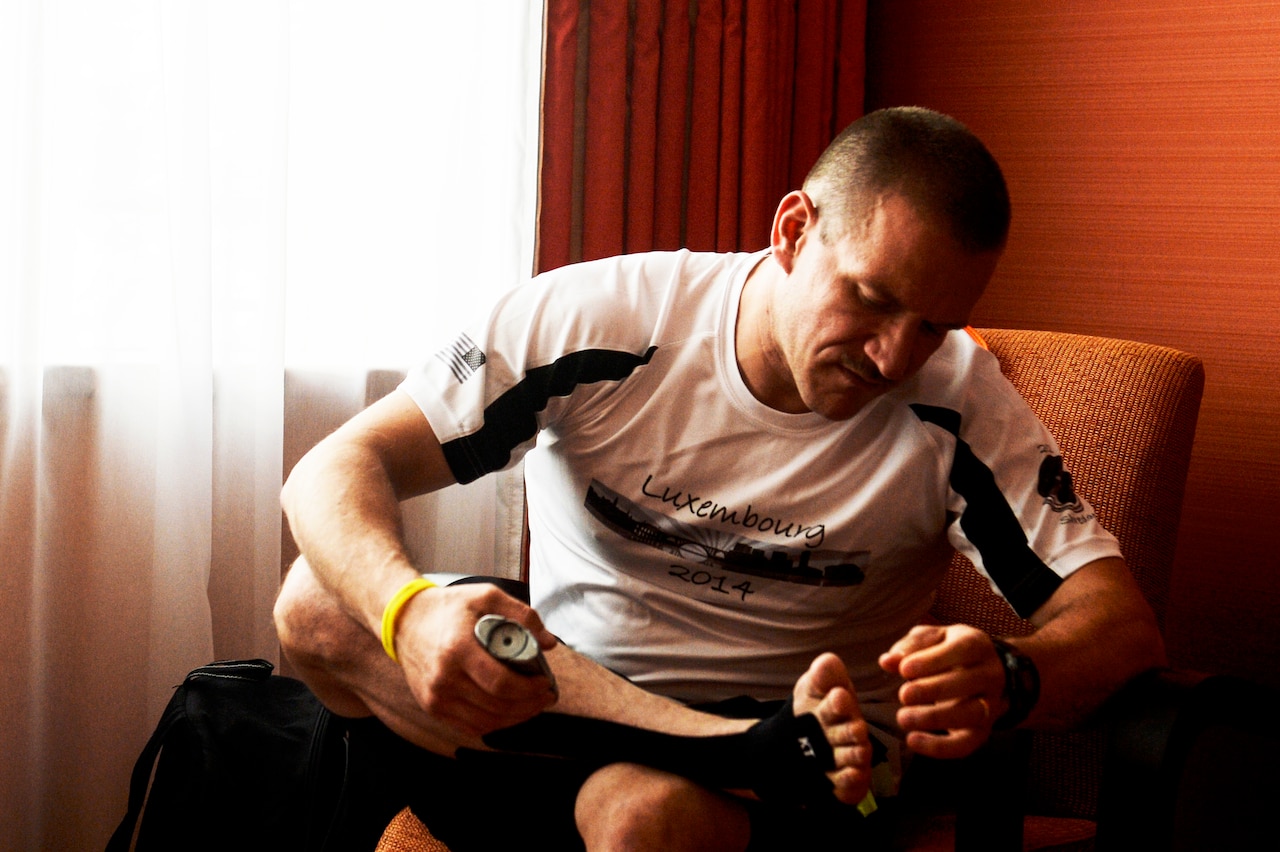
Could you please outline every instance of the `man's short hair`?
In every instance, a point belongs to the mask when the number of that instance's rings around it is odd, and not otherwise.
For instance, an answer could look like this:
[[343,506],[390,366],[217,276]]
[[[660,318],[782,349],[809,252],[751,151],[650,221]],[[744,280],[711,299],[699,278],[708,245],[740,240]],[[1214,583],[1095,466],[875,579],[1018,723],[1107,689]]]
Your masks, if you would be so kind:
[[900,193],[924,215],[936,215],[948,224],[953,235],[965,250],[976,253],[1003,249],[1007,238],[1011,212],[1007,188],[999,165],[980,140],[957,119],[920,107],[900,107],[875,111],[852,123],[829,145],[808,174],[803,188],[819,209],[820,235],[825,242],[842,235],[850,225],[861,220],[881,196],[890,192]]

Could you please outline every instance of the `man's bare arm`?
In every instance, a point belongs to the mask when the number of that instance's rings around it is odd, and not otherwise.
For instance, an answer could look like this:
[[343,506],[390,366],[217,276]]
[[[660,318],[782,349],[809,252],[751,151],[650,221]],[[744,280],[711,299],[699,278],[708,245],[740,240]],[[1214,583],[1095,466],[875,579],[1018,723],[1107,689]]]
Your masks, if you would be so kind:
[[[395,593],[419,574],[404,546],[400,500],[448,486],[454,482],[439,442],[424,415],[406,394],[396,391],[357,415],[305,455],[292,472],[282,493],[282,503],[309,573],[351,621],[360,626],[378,648],[383,612]],[[470,633],[478,617],[490,611],[528,626],[546,648],[556,643],[530,607],[495,590],[432,589],[409,600],[396,621],[396,646],[403,669],[393,674],[406,681],[420,705],[431,708],[437,719],[487,728],[516,723],[545,708],[554,700],[546,683],[513,675],[481,650]],[[312,641],[284,621],[290,617],[306,621],[309,631],[342,633],[334,611],[319,605],[321,595],[316,589],[304,596],[283,597],[277,608],[282,642],[290,659],[309,657],[302,646]],[[314,689],[334,706],[352,714],[360,712],[360,699],[350,686],[356,672],[303,665]]]
[[[1032,659],[1040,673],[1041,697],[1024,724],[1038,729],[1062,729],[1077,724],[1133,675],[1166,663],[1163,643],[1152,612],[1122,560],[1104,559],[1088,564],[1069,577],[1031,619],[1037,630],[1026,636],[1005,640]],[[905,678],[898,720],[912,749],[934,757],[958,757],[970,753],[989,737],[992,724],[1009,708],[1004,698],[1005,673],[989,637],[967,625],[917,626],[880,659],[882,667]]]
[[1107,559],[1092,563],[1071,576],[1053,597],[1031,617],[1037,631],[1026,637],[1007,640],[1032,658],[1041,672],[1041,699],[1027,721],[1028,726],[1044,730],[1063,729],[1078,725],[1125,682],[1144,671],[1168,664],[1164,646],[1154,614],[1122,559]]
[[357,415],[310,450],[295,466],[284,486],[281,499],[293,536],[321,582],[333,591],[353,615],[376,631],[384,604],[403,583],[416,574],[403,545],[400,500],[445,487],[453,482],[439,445],[425,417],[408,396],[397,391]]

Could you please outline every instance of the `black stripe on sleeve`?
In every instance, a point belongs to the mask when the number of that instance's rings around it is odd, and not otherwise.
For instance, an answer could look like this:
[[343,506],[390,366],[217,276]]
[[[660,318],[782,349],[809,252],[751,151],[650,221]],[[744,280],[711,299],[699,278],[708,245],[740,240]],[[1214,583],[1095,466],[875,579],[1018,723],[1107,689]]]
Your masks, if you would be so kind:
[[962,531],[981,555],[984,568],[1007,601],[1020,616],[1027,617],[1042,605],[1062,583],[1062,579],[1034,553],[1014,512],[995,481],[992,471],[973,452],[970,446],[959,436],[961,416],[953,410],[913,403],[911,407],[921,421],[939,426],[955,437],[956,445],[950,476],[950,486],[965,499],[965,507],[959,520]]
[[459,483],[470,482],[488,473],[501,469],[509,463],[514,448],[534,437],[537,431],[536,414],[543,410],[551,398],[568,396],[577,386],[605,381],[620,381],[651,360],[658,347],[651,347],[642,354],[611,350],[593,349],[570,353],[547,365],[529,370],[521,381],[497,398],[485,409],[483,426],[477,432],[443,443],[446,460]]

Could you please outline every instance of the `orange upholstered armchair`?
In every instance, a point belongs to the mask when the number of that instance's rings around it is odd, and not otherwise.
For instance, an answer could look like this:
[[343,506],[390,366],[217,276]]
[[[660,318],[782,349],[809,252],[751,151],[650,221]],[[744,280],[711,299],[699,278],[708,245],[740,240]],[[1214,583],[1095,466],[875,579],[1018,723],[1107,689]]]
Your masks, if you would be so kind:
[[[1234,702],[1253,711],[1261,706],[1247,684],[1156,672],[1133,683],[1086,731],[1065,735],[1012,733],[975,758],[946,768],[955,783],[941,785],[962,792],[957,818],[938,817],[934,809],[903,829],[904,849],[1042,849],[1131,848],[1173,848],[1173,830],[1177,806],[1196,806],[1181,778],[1203,748],[1197,745],[1205,731],[1214,729],[1207,694],[1231,693]],[[1192,355],[1154,345],[1061,333],[991,329],[980,332],[1008,377],[1058,439],[1081,493],[1091,501],[1104,525],[1119,538],[1129,566],[1163,626],[1184,488],[1204,380],[1202,362]],[[1029,631],[963,558],[956,556],[933,611],[942,622],[967,622],[1001,636]],[[407,811],[391,824],[378,848],[384,852],[443,849]],[[903,788],[909,793],[913,785],[910,771]],[[1274,735],[1265,746],[1276,749]]]
[[[985,329],[980,332],[1006,375],[1057,439],[1080,492],[1094,507],[1103,525],[1118,537],[1128,564],[1163,627],[1184,488],[1204,381],[1200,359],[1172,349],[1135,342],[1052,332]],[[974,813],[983,835],[999,824],[1011,849],[1090,848],[1096,828],[1104,735],[1099,729],[1070,735],[1038,734],[1009,748],[1030,754],[1027,773],[988,779],[982,801],[961,810],[959,830],[963,839],[965,813]],[[967,622],[998,636],[1030,633],[1031,623],[1018,618],[962,556],[955,555],[932,612],[942,623]],[[923,848],[949,848],[951,825],[931,819],[923,824],[916,842]],[[998,807],[1035,814],[1025,820],[1025,839],[1015,837],[1024,827],[1022,819],[992,815]],[[974,848],[991,849],[995,841],[988,837]]]

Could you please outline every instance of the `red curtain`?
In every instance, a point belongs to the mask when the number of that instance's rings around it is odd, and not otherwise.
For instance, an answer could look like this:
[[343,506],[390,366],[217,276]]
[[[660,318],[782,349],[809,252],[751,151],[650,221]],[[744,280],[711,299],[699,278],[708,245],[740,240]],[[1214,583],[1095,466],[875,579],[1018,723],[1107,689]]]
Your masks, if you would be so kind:
[[544,81],[538,268],[544,270],[580,260],[655,249],[748,250],[764,247],[778,200],[799,184],[816,157],[838,131],[863,112],[865,0],[548,0]]

